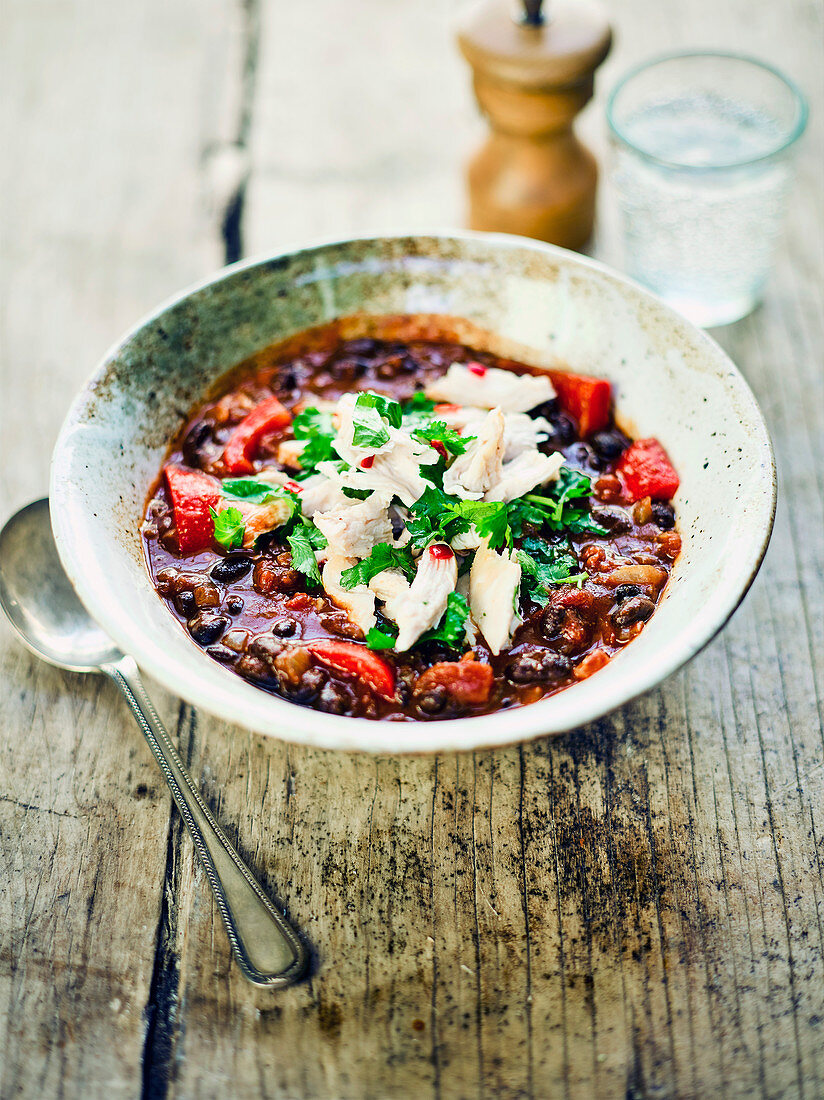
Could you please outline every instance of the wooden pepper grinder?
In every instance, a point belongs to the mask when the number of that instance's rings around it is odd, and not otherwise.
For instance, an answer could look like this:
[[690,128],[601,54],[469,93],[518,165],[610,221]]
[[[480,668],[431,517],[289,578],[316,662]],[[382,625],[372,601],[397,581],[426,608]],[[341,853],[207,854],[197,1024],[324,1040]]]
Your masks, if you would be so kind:
[[552,0],[551,10],[542,16],[540,0],[523,0],[522,17],[514,19],[511,0],[485,0],[467,13],[458,27],[458,43],[473,70],[475,96],[493,131],[468,166],[470,228],[524,235],[580,250],[590,238],[594,221],[597,168],[593,155],[577,140],[572,128],[574,118],[592,96],[594,71],[607,55],[611,44],[611,29],[598,0]]

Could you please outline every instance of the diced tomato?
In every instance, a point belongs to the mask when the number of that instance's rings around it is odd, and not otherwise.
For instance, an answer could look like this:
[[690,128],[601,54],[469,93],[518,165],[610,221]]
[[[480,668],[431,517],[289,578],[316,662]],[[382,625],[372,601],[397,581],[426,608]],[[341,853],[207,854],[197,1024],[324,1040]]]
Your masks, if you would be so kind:
[[284,428],[291,423],[291,414],[275,396],[265,400],[253,409],[235,428],[226,445],[223,454],[223,461],[229,473],[237,475],[253,473],[252,457],[259,442],[263,436]]
[[430,445],[437,451],[439,455],[445,459],[447,458],[447,451],[444,443],[438,440],[430,440]]
[[481,364],[473,361],[468,363],[467,367],[469,371],[479,377],[484,377],[487,372],[487,368]]
[[332,639],[321,639],[307,643],[306,647],[316,658],[337,671],[363,681],[379,695],[391,702],[395,697],[395,672],[390,664],[365,647],[353,642],[339,641]]
[[418,680],[415,689],[415,695],[442,686],[454,701],[464,704],[481,704],[488,701],[493,687],[494,674],[491,666],[466,657],[457,662],[439,662],[424,672]]
[[369,470],[374,465],[375,455],[368,455],[363,458],[360,463],[361,468]]
[[221,497],[218,480],[203,472],[170,465],[165,468],[164,473],[173,510],[180,552],[185,555],[199,552],[210,547],[214,534],[214,523],[209,508],[217,509]]
[[610,383],[605,380],[566,372],[550,371],[550,377],[562,408],[577,420],[581,436],[585,437],[603,428],[608,424],[611,395]]
[[443,415],[457,413],[461,407],[457,405],[446,403],[435,404],[433,409],[433,413]]
[[665,501],[671,499],[679,487],[679,478],[661,444],[654,438],[637,440],[629,446],[618,461],[616,469],[633,501],[637,501],[647,497]]

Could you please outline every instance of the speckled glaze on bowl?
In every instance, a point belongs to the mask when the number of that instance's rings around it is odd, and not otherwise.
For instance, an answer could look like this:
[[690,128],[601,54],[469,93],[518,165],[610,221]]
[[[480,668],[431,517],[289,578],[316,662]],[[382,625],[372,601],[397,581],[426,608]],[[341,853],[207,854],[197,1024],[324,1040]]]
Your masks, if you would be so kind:
[[[51,487],[52,518],[60,556],[84,604],[117,643],[171,691],[225,719],[271,736],[329,748],[378,752],[427,752],[501,745],[567,730],[597,718],[649,689],[687,662],[716,634],[736,608],[757,572],[771,533],[775,504],[775,471],[768,433],[754,398],[737,369],[712,340],[650,294],[595,262],[550,246],[505,235],[463,234],[347,240],[233,266],[160,307],[110,351],[72,405],[54,451]],[[152,587],[143,559],[139,526],[147,491],[184,416],[221,374],[258,350],[311,326],[354,314],[447,314],[490,332],[490,350],[520,349],[531,362],[563,365],[612,380],[620,419],[635,435],[656,435],[668,450],[682,478],[676,501],[684,547],[660,605],[640,636],[596,675],[542,702],[497,714],[446,721],[391,723],[330,715],[294,705],[255,688],[205,655],[175,621]]]

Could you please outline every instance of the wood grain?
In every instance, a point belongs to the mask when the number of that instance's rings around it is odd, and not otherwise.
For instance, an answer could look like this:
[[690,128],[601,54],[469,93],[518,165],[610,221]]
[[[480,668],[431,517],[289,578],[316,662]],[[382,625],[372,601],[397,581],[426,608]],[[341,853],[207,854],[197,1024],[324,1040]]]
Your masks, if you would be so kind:
[[[815,1097],[824,1093],[824,792],[822,555],[824,455],[821,289],[824,264],[818,178],[822,159],[821,4],[798,0],[779,5],[703,0],[675,7],[630,0],[612,12],[620,35],[582,129],[603,156],[603,93],[629,64],[656,51],[685,45],[726,46],[766,56],[793,73],[814,101],[784,241],[762,308],[717,336],[745,372],[768,418],[779,463],[781,497],[773,542],[757,583],[726,631],[687,668],[650,695],[591,727],[519,749],[426,759],[355,757],[276,744],[159,698],[211,806],[261,880],[305,931],[314,953],[312,975],[303,985],[275,996],[252,992],[231,963],[219,916],[151,765],[109,690],[39,668],[3,635],[3,877],[5,882],[0,984],[7,1039],[0,1050],[0,1096],[303,1097]],[[72,0],[69,57],[47,72],[60,35],[31,8],[16,7],[7,78],[24,106],[4,121],[18,154],[5,221],[3,375],[4,508],[10,509],[42,488],[47,452],[69,394],[104,343],[161,295],[226,255],[273,250],[312,237],[461,224],[461,162],[480,136],[465,75],[448,36],[453,4],[323,0],[311,5],[211,4],[208,20],[190,5],[110,11],[104,37],[91,2]],[[604,187],[596,253],[620,264],[618,231]],[[98,103],[69,78],[82,63],[108,81]],[[99,144],[110,152],[100,188],[85,162]],[[18,415],[39,388],[34,434]],[[131,140],[115,139],[128,103],[135,116]],[[49,295],[50,324],[35,322],[33,303]]]

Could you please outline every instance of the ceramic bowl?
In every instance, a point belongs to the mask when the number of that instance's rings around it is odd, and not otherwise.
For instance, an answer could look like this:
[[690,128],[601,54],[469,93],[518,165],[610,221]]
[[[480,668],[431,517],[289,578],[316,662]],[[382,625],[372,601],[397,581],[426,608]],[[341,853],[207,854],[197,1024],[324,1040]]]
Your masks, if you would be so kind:
[[[84,604],[118,644],[169,690],[220,717],[268,735],[321,747],[386,753],[456,750],[511,743],[584,725],[653,687],[698,653],[733,614],[757,572],[771,534],[776,494],[772,448],[760,410],[740,373],[713,340],[643,289],[591,260],[557,248],[514,237],[465,233],[440,236],[387,237],[330,243],[234,266],[168,302],[132,330],[107,354],[68,412],[52,458],[51,509],[60,556]],[[488,716],[414,723],[378,722],[317,712],[268,695],[217,664],[194,645],[157,596],[146,571],[139,529],[147,493],[171,440],[190,410],[221,374],[253,353],[311,326],[352,315],[413,314],[465,319],[468,334],[495,352],[519,352],[533,363],[562,365],[611,380],[621,423],[634,435],[659,437],[682,477],[675,503],[684,546],[657,611],[638,638],[591,678],[539,703]]]

